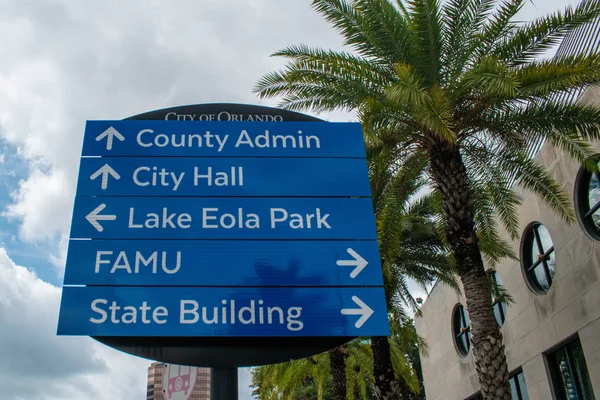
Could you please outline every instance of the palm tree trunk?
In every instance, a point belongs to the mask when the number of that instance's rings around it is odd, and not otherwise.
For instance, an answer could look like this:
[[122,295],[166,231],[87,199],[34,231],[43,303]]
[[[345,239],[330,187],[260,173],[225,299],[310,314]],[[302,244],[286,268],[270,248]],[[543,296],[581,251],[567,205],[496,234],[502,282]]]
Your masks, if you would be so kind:
[[371,337],[371,347],[373,355],[375,384],[374,387],[376,397],[380,400],[387,400],[395,398],[395,390],[394,386],[395,376],[391,359],[391,351],[387,337]]
[[431,171],[433,178],[441,193],[447,224],[446,233],[448,241],[458,265],[460,277],[463,284],[467,307],[471,321],[472,345],[476,369],[481,387],[481,394],[485,400],[511,400],[511,394],[508,382],[508,370],[504,346],[502,342],[502,335],[494,317],[490,296],[490,289],[479,247],[474,224],[474,209],[471,203],[471,198],[466,169],[457,146],[446,142],[438,142],[433,147],[430,153]]
[[345,362],[346,354],[343,347],[338,347],[329,351],[330,369],[332,378],[333,396],[335,400],[346,400],[347,393],[346,380],[346,366]]
[[412,392],[406,383],[402,378],[396,379],[391,358],[391,350],[387,337],[371,337],[371,347],[373,355],[374,367],[374,373],[375,381],[374,390],[376,398],[380,400],[388,400],[409,399]]

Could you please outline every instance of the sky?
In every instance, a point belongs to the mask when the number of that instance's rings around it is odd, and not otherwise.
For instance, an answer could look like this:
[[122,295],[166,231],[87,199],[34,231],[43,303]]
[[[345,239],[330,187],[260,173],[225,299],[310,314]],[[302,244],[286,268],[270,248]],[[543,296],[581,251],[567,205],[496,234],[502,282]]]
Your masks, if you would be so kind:
[[[275,105],[277,100],[260,101],[252,92],[252,87],[262,75],[282,66],[282,61],[268,55],[288,45],[304,43],[327,48],[342,49],[342,41],[335,31],[311,9],[309,0],[102,0],[0,0],[0,176],[0,375],[3,400],[131,399],[145,397],[147,368],[151,361],[115,351],[86,337],[57,337],[56,328],[62,279],[85,120],[120,119],[146,111],[178,105],[214,102],[232,102]],[[526,20],[577,1],[557,0],[534,0],[518,16]],[[240,400],[250,400],[249,369],[240,371]],[[355,118],[350,113],[336,112],[319,116],[332,121],[347,121]]]

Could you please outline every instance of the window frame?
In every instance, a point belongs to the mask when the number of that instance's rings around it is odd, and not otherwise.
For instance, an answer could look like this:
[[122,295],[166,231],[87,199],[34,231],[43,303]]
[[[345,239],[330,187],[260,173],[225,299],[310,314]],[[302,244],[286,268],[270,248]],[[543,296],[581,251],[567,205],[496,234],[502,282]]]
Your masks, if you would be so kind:
[[[555,260],[554,271],[556,271],[556,252],[554,242],[547,227],[542,223],[538,221],[533,221],[526,227],[522,236],[520,251],[522,272],[529,287],[535,294],[542,295],[546,294],[551,288],[554,280],[550,273],[550,269],[548,265],[548,261],[553,254]],[[548,233],[552,246],[545,251],[538,230],[540,226],[544,227]],[[541,266],[548,283],[548,289],[543,289],[535,273],[536,268]],[[532,252],[534,244],[538,254],[537,260],[532,260]]]
[[[522,395],[523,391],[521,389],[520,384],[517,377],[521,374],[524,376],[524,373],[521,366],[510,373],[508,380],[510,386],[510,380],[515,379],[517,390],[518,398],[514,398],[511,400],[528,400],[529,398],[528,389],[525,381],[525,392],[527,395],[527,399],[523,399]],[[483,400],[480,390],[466,398],[465,400]],[[512,394],[512,386],[511,388],[511,396]]]
[[[590,208],[589,201],[589,186],[593,175],[595,175],[600,182],[600,171],[593,174],[586,170],[585,166],[581,166],[576,176],[573,197],[577,220],[584,233],[591,239],[596,241],[600,241],[600,227],[595,224],[592,219],[593,214],[600,208],[600,199],[595,205]],[[596,154],[590,157],[590,161],[595,159],[596,163],[600,164],[600,154]],[[585,187],[585,192],[581,189]]]
[[[521,366],[510,373],[508,378],[509,386],[512,379],[514,380],[517,391],[518,398],[513,398],[513,400],[528,400],[529,398],[528,388],[525,379],[525,375]],[[523,379],[525,384],[524,391],[521,387],[518,377],[519,375],[523,375]],[[526,399],[523,398],[523,392],[525,392],[527,396]],[[511,396],[512,394],[512,385],[511,387]]]
[[[565,351],[568,365],[567,366],[571,375],[575,377],[574,384],[575,390],[578,397],[583,400],[592,400],[581,396],[582,390],[578,377],[579,373],[575,373],[574,368],[575,364],[573,358],[571,346],[575,343],[579,342],[579,346],[581,346],[583,350],[578,334],[576,334],[570,337],[543,353],[553,398],[557,400],[569,400],[565,395],[564,389],[563,376],[556,364],[557,353],[562,350]],[[587,360],[585,360],[585,355],[583,353],[587,377],[590,380],[589,369],[587,365]],[[595,396],[592,386],[592,396]]]
[[[471,346],[471,324],[470,319],[468,315],[468,311],[466,307],[460,303],[457,303],[453,309],[451,317],[451,328],[453,339],[454,344],[457,352],[461,358],[465,358],[469,355]],[[461,326],[461,332],[457,333],[455,329],[456,326],[455,321],[457,312],[460,312]],[[466,349],[461,339],[459,343],[459,336],[466,335],[467,340]],[[468,324],[466,321],[468,318]]]

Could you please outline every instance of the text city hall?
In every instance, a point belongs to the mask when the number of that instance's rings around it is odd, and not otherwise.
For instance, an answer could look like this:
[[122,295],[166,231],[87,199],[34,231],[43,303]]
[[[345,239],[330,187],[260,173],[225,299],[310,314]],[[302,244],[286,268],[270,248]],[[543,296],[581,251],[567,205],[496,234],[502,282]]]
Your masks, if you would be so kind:
[[[169,187],[173,182],[173,192],[178,189],[186,173],[184,172],[177,173],[168,171],[166,168],[162,168],[146,166],[141,166],[134,170],[133,175],[133,181],[136,185],[141,187],[150,186],[160,186]],[[200,186],[202,182],[209,186],[216,186],[220,187],[227,186],[244,186],[244,171],[242,166],[238,167],[232,166],[229,171],[216,171],[211,167],[207,167],[205,174],[200,172],[199,167],[194,167],[193,178],[193,186]]]

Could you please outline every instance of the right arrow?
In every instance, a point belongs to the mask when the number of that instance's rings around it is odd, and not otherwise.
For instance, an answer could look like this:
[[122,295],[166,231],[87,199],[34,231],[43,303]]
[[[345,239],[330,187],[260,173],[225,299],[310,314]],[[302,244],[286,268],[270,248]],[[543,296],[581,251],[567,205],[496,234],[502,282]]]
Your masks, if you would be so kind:
[[355,259],[351,260],[339,260],[335,263],[339,266],[352,266],[356,267],[350,274],[350,276],[353,280],[366,266],[369,263],[355,251],[351,248],[347,248],[347,252]]
[[116,130],[116,129],[111,126],[103,132],[96,137],[96,141],[100,141],[105,138],[106,138],[106,149],[111,151],[113,143],[113,138],[117,138],[120,141],[124,141],[125,137]]
[[102,232],[104,228],[97,222],[104,220],[108,221],[111,220],[116,220],[116,215],[97,215],[106,208],[106,204],[101,204],[85,217],[88,221],[97,231]]
[[101,189],[105,190],[107,188],[109,175],[118,180],[120,179],[120,175],[111,167],[107,164],[106,164],[90,176],[90,180],[94,180],[100,176],[102,176],[101,183]]
[[344,315],[361,315],[361,317],[356,321],[355,326],[357,328],[361,328],[364,323],[370,318],[374,311],[356,296],[352,296],[353,302],[361,308],[357,309],[342,309],[341,312]]

